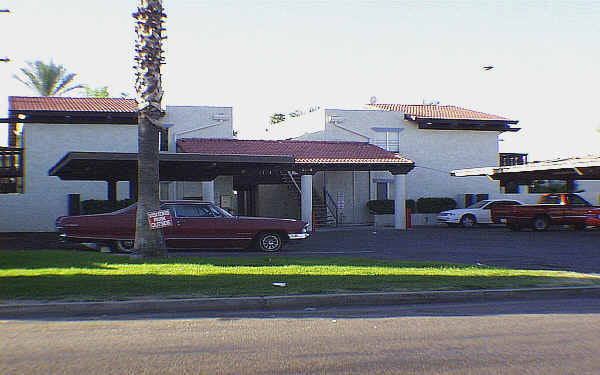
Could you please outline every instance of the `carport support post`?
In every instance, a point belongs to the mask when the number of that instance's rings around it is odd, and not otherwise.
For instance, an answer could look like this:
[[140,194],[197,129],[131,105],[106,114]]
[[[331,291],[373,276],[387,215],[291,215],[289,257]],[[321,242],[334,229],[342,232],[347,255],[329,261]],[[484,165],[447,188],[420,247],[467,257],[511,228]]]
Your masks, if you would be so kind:
[[202,189],[202,195],[203,201],[207,201],[213,203],[215,203],[214,181],[203,181],[202,183],[201,181]]
[[113,179],[107,181],[108,199],[111,203],[116,203],[117,199],[117,181]]
[[301,214],[302,220],[308,223],[308,230],[312,231],[313,227],[312,226],[312,182],[313,176],[310,174],[301,175]]
[[397,229],[406,230],[406,209],[405,205],[406,195],[406,174],[394,174],[394,202],[395,200],[394,208],[394,228]]

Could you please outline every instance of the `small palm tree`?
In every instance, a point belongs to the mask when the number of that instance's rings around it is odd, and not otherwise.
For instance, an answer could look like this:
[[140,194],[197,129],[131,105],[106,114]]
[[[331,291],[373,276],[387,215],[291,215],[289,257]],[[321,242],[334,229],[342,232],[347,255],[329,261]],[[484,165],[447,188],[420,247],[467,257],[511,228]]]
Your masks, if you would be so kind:
[[48,64],[38,60],[34,62],[27,62],[28,68],[22,68],[20,69],[24,77],[14,76],[14,78],[36,91],[43,96],[59,96],[72,90],[84,87],[84,85],[72,85],[73,81],[77,75],[73,73],[68,73],[66,69],[61,65],[57,65],[52,61]]

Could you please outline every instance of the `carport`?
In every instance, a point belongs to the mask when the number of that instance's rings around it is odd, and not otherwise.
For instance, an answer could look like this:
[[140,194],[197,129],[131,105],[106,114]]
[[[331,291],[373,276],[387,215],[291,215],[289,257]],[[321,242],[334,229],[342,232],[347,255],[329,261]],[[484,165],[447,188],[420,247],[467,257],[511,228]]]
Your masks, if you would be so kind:
[[532,162],[520,165],[493,167],[487,167],[468,169],[455,170],[451,171],[451,175],[458,177],[481,176],[486,176],[494,180],[500,181],[500,185],[504,187],[511,183],[526,184],[536,180],[561,180],[566,181],[568,187],[573,187],[572,182],[576,180],[600,180],[600,157],[596,156],[580,157]]
[[[406,198],[406,174],[414,168],[414,161],[364,142],[276,141],[190,138],[177,141],[177,153],[160,153],[159,158],[159,173],[161,181],[212,181],[218,176],[231,176],[240,181],[275,183],[282,180],[282,176],[293,173],[300,175],[301,215],[303,220],[312,225],[312,176],[319,171],[389,171],[394,177],[394,198],[396,202],[404,202]],[[49,170],[49,175],[58,177],[64,180],[106,181],[108,188],[108,200],[116,200],[117,194],[116,187],[118,181],[130,181],[130,197],[137,197],[137,153],[85,152],[70,152]],[[406,229],[405,208],[404,204],[396,204],[395,213],[395,229]]]

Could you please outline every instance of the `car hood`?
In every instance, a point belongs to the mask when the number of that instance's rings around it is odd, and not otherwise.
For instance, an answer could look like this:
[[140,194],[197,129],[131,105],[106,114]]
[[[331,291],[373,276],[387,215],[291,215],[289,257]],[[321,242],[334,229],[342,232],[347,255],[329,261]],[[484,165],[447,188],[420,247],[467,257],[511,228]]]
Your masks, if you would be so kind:
[[474,211],[470,209],[452,209],[454,210],[449,210],[441,212],[437,215],[448,214],[453,215],[460,216],[466,213],[471,213]]

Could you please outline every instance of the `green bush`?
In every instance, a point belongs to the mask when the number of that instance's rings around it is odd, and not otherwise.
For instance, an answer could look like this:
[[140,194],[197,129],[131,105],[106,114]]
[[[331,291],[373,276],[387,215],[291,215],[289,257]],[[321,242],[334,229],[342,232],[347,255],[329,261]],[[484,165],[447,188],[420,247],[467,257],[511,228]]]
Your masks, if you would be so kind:
[[422,213],[438,213],[446,210],[450,210],[456,208],[456,202],[454,199],[442,197],[443,198],[419,198],[416,203],[417,212]]
[[[367,202],[367,206],[369,209],[371,214],[379,215],[380,214],[394,214],[394,200],[372,200]],[[408,209],[414,210],[415,206],[414,200],[406,200],[405,202],[407,210]]]
[[113,202],[106,200],[86,200],[81,202],[82,214],[96,214],[112,212],[126,207],[134,203],[135,201],[131,199],[126,199]]

